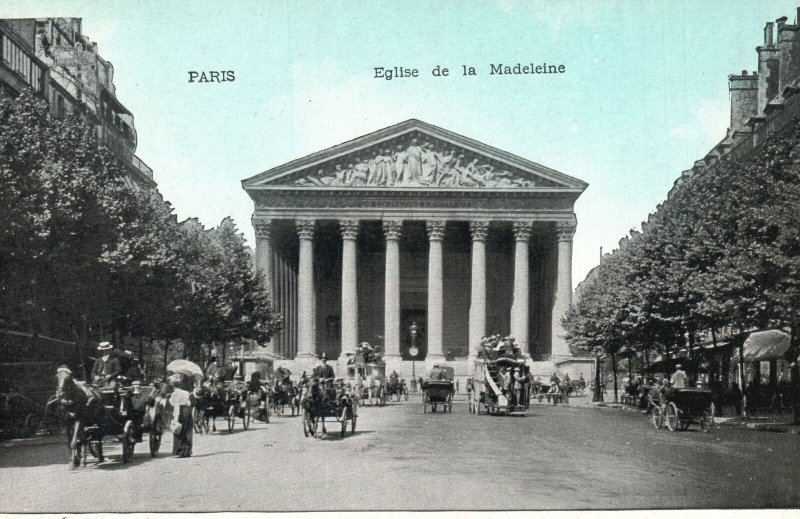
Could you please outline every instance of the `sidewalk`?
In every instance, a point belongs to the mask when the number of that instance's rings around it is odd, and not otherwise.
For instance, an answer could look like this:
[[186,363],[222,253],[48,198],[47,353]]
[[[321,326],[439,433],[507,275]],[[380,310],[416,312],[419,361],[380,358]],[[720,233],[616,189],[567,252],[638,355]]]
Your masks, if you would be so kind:
[[[783,422],[773,421],[766,419],[750,419],[746,420],[739,416],[725,416],[714,418],[715,425],[722,427],[735,427],[768,432],[778,432],[796,434],[800,434],[800,425],[794,425]],[[641,413],[641,409],[627,405],[613,402],[613,396],[611,402],[606,401],[602,402],[592,402],[592,395],[585,395],[581,397],[570,397],[570,404],[560,404],[575,407],[592,407],[614,409],[618,409],[631,412],[637,412]]]

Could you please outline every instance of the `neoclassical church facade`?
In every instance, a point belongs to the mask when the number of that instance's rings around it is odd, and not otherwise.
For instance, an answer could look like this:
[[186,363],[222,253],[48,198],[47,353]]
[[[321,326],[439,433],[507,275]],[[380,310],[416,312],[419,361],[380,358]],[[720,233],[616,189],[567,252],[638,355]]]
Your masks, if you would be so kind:
[[[255,206],[252,222],[256,233],[256,264],[264,273],[277,311],[284,315],[284,331],[272,339],[271,353],[290,359],[297,370],[311,366],[321,353],[344,362],[362,340],[383,351],[388,368],[410,377],[412,365],[443,361],[467,367],[478,350],[481,337],[490,334],[513,335],[530,358],[535,370],[543,373],[572,360],[559,321],[571,302],[572,241],[576,226],[574,204],[588,184],[567,175],[433,125],[412,119],[268,170],[241,182]],[[420,331],[420,348],[409,348],[412,324]]]

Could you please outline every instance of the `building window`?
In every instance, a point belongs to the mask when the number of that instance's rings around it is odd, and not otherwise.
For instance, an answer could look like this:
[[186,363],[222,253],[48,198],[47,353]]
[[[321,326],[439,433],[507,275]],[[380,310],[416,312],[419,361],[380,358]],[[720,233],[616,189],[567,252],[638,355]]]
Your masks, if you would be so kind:
[[2,38],[2,59],[4,64],[23,78],[27,84],[34,88],[35,91],[41,91],[41,70],[37,64],[17,45],[5,35],[0,35]]

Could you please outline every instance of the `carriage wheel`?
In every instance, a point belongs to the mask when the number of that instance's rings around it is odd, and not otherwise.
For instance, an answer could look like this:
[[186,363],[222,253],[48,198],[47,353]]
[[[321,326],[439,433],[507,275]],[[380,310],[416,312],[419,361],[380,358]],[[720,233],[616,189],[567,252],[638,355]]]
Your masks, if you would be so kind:
[[244,430],[248,430],[251,418],[251,407],[249,397],[246,401],[245,406],[242,417],[243,425]]
[[263,419],[265,423],[269,423],[270,411],[270,405],[269,396],[267,396],[265,400],[263,414]]
[[231,405],[228,410],[227,422],[228,426],[228,432],[231,433],[233,432],[235,424],[236,412],[236,405]]
[[705,432],[710,432],[714,425],[715,406],[713,402],[710,405],[700,418],[700,423],[701,429]]
[[351,419],[350,417],[351,423],[351,434],[354,434],[356,430],[357,415],[353,412],[351,412]]
[[663,426],[663,418],[660,407],[656,406],[652,406],[650,413],[650,421],[654,428],[658,430]]
[[670,431],[674,431],[678,428],[679,422],[678,410],[674,402],[670,402],[666,407],[665,418],[665,422],[667,427]]
[[428,397],[427,393],[423,393],[422,397],[423,405],[423,412],[424,414],[427,413],[427,409]]
[[149,437],[149,445],[151,457],[156,457],[160,448],[163,431],[162,421],[160,416],[156,416]]
[[382,407],[385,406],[387,399],[386,391],[382,389],[380,393],[380,404],[378,404]]
[[23,423],[21,433],[24,438],[28,438],[33,436],[39,428],[40,422],[32,412],[26,415]]
[[342,410],[340,418],[341,426],[341,437],[344,437],[346,433],[348,417],[347,414],[348,409],[345,406]]
[[123,429],[122,444],[122,462],[126,464],[131,463],[134,454],[135,444],[135,428],[132,421],[128,420],[125,424]]
[[404,400],[407,401],[408,401],[409,395],[409,393],[407,388],[404,388],[403,390]]

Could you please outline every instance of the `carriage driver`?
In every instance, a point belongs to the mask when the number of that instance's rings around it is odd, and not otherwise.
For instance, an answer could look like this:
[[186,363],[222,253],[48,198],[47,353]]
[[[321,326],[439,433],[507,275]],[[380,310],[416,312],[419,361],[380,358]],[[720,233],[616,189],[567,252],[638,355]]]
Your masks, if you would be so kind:
[[[314,368],[313,373],[313,377],[318,380],[322,387],[326,389],[330,389],[330,383],[335,379],[335,375],[333,367],[327,364],[327,356],[326,352],[323,352],[320,357],[322,364]],[[331,391],[326,391],[327,395]],[[335,389],[334,394],[333,398],[335,398]]]
[[101,356],[94,363],[92,369],[92,382],[97,385],[102,385],[108,388],[115,386],[117,376],[121,373],[121,367],[118,357],[110,355],[114,347],[112,343],[105,341],[98,344],[98,352]]

